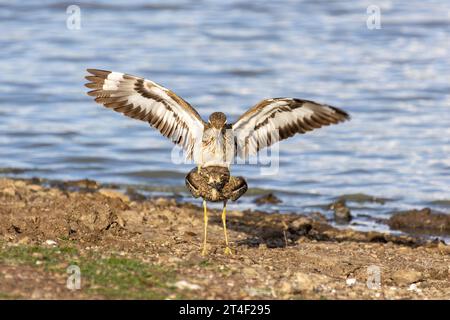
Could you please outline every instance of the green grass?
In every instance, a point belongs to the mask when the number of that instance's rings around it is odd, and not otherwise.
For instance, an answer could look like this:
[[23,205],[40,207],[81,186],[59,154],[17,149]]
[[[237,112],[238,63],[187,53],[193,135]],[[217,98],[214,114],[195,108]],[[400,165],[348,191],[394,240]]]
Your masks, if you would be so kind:
[[16,265],[21,264],[38,266],[37,262],[39,261],[41,267],[48,271],[53,271],[56,265],[78,254],[77,249],[70,247],[57,248],[34,246],[27,246],[23,245],[17,246],[8,246],[2,245],[0,252],[0,263],[8,265]]
[[[94,253],[88,253],[81,255],[77,249],[71,246],[57,247],[25,246],[27,245],[9,246],[0,243],[0,265],[26,265],[50,272],[66,273],[68,265],[76,265],[80,267],[81,273],[81,291],[88,296],[104,297],[114,299],[163,299],[170,295],[175,293],[170,284],[176,281],[176,275],[173,270],[156,265],[147,263],[134,259],[120,257],[113,254],[104,256]],[[8,298],[8,293],[0,293],[0,297]],[[179,294],[175,298],[183,298]]]
[[168,270],[159,266],[143,263],[139,261],[125,258],[116,257],[112,257],[101,259],[84,259],[80,261],[81,275],[89,279],[92,285],[89,289],[89,292],[110,298],[135,299],[165,299],[171,290],[169,283],[174,282],[175,278],[175,274],[172,270]]

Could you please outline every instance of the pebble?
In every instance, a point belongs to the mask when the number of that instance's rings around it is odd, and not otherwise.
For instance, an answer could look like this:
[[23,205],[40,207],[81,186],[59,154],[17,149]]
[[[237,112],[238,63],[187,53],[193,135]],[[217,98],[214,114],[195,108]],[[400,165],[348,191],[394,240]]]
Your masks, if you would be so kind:
[[345,200],[338,200],[329,207],[334,210],[334,220],[340,223],[347,223],[352,220],[352,216],[350,210],[346,205],[346,204]]
[[30,238],[26,236],[23,237],[19,240],[18,241],[19,244],[28,244],[30,242]]
[[404,285],[411,284],[418,281],[423,279],[423,276],[421,272],[413,270],[409,270],[403,269],[404,270],[399,270],[393,273],[392,275],[392,279],[399,285]]
[[41,186],[37,185],[29,185],[28,188],[29,189],[33,191],[39,191],[43,189]]
[[46,245],[51,246],[57,246],[57,242],[53,240],[46,240],[45,243]]
[[6,188],[1,191],[4,195],[6,195],[14,197],[15,195],[15,190],[12,188]]
[[110,198],[116,198],[120,199],[124,202],[129,202],[130,200],[128,196],[116,190],[112,189],[103,188],[98,191],[98,192],[103,195]]
[[182,290],[186,289],[187,290],[198,290],[202,287],[196,284],[190,283],[189,282],[185,280],[181,280],[174,283],[174,286],[178,289]]
[[297,292],[311,291],[314,290],[314,283],[310,275],[300,272],[296,272],[294,275],[294,279],[295,279],[293,283],[294,285],[294,290]]
[[27,185],[24,181],[16,180],[18,181],[14,181],[14,185],[19,188],[24,187]]
[[277,204],[282,202],[281,200],[272,193],[270,193],[259,197],[254,200],[255,203],[259,205],[268,204]]
[[256,277],[258,276],[258,272],[253,268],[248,267],[244,267],[242,270],[243,274],[248,277]]
[[408,291],[413,291],[419,293],[420,293],[423,291],[416,286],[418,285],[414,283],[410,285],[408,289]]
[[141,214],[136,211],[132,210],[126,210],[117,213],[118,221],[117,219],[118,224],[122,227],[124,227],[128,225],[141,225],[142,223],[143,218]]
[[289,224],[289,231],[294,232],[299,235],[305,235],[310,231],[312,227],[312,223],[311,220],[305,217],[301,217],[296,219]]
[[294,289],[291,283],[287,281],[283,281],[280,286],[279,291],[284,294],[291,294],[294,290]]
[[441,242],[439,242],[437,248],[438,246],[438,250],[443,254],[445,254],[450,255],[450,245],[446,245],[445,243]]

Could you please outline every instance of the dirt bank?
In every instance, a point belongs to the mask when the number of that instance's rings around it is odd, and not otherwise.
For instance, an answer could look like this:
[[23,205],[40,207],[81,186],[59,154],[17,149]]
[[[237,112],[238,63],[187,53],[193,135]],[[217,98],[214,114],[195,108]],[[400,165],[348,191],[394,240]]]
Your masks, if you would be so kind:
[[[414,299],[437,298],[450,299],[450,247],[440,242],[427,242],[406,236],[394,236],[375,232],[369,233],[335,229],[318,216],[314,219],[299,215],[268,214],[263,212],[229,212],[228,227],[234,255],[223,255],[223,236],[219,211],[211,212],[209,234],[210,254],[206,257],[200,256],[203,222],[202,210],[198,207],[165,199],[146,200],[124,195],[113,189],[103,189],[94,182],[87,182],[83,190],[73,191],[68,188],[46,188],[32,181],[0,179],[0,298],[117,298],[168,299],[187,298],[252,299],[268,298],[283,299],[346,299],[359,298],[380,299],[405,298]],[[66,288],[68,265],[79,266],[81,273],[81,289],[72,291]],[[382,283],[379,288],[371,279],[376,279],[377,269]],[[367,279],[375,288],[367,288]]]

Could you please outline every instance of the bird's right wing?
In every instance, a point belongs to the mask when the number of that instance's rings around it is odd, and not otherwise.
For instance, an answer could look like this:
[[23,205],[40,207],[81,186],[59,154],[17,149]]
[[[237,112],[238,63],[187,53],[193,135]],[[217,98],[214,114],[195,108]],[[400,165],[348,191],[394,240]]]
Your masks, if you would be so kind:
[[131,75],[115,72],[93,69],[87,69],[91,75],[85,77],[91,82],[85,84],[87,88],[95,89],[87,93],[95,97],[95,101],[105,106],[132,118],[148,122],[173,142],[183,147],[187,154],[188,158],[193,158],[194,146],[197,141],[201,141],[202,134],[205,123],[201,118],[197,111],[187,102],[173,92],[149,80]]

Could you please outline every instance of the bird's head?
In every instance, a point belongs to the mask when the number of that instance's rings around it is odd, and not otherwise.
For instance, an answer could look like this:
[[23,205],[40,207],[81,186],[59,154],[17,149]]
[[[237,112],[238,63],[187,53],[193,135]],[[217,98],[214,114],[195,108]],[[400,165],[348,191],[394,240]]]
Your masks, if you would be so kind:
[[221,112],[215,112],[211,114],[208,121],[214,128],[218,129],[222,129],[226,123],[227,120],[225,114]]

